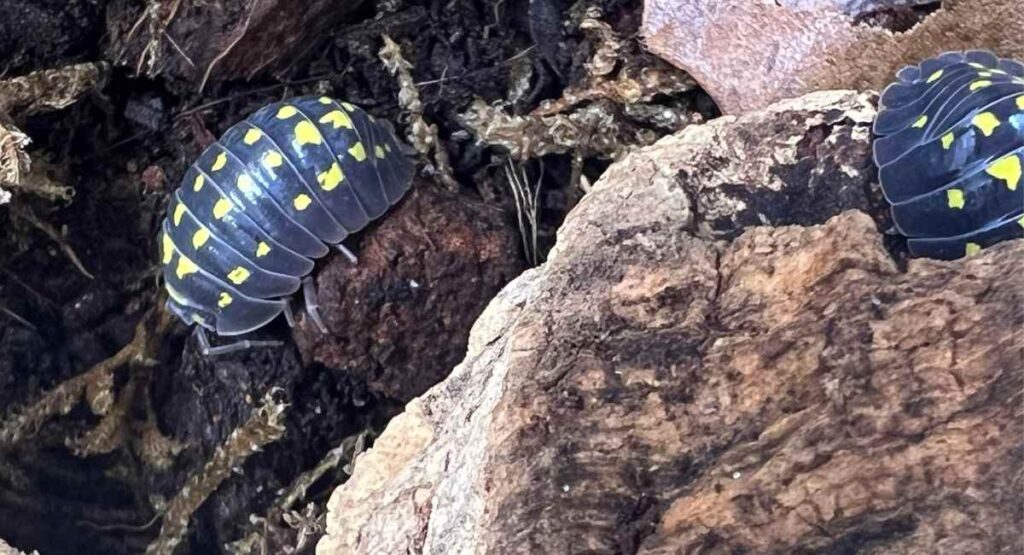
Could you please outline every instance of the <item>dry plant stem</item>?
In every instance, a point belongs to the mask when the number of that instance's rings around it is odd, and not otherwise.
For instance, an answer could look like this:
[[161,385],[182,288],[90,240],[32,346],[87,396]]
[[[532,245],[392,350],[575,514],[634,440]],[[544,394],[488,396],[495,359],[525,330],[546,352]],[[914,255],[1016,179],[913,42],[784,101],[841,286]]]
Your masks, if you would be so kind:
[[146,555],[171,555],[185,536],[190,517],[229,476],[233,472],[240,468],[246,459],[266,445],[280,438],[284,432],[283,415],[286,405],[272,400],[273,390],[264,399],[262,405],[256,408],[249,420],[231,433],[226,442],[218,448],[211,459],[198,474],[191,477],[167,506],[159,536],[146,550]]
[[412,66],[402,55],[400,48],[388,35],[382,35],[384,46],[379,52],[379,56],[387,69],[399,81],[399,105],[410,113],[410,129],[409,138],[415,148],[421,155],[428,156],[432,150],[436,173],[446,188],[456,192],[460,187],[454,177],[447,151],[440,142],[437,126],[428,123],[423,114],[423,109],[416,85],[410,71]]
[[241,41],[248,29],[253,16],[259,4],[259,0],[253,0],[252,4],[241,29],[236,36],[217,56],[212,59],[208,65],[198,89],[198,93],[202,93],[210,77],[214,67],[229,54],[231,50]]
[[67,414],[79,401],[85,395],[93,412],[99,415],[105,415],[113,405],[113,395],[111,391],[114,370],[136,360],[146,360],[159,342],[150,340],[162,337],[170,320],[162,309],[155,308],[146,313],[136,327],[134,340],[112,357],[100,362],[84,373],[62,383],[31,405],[13,414],[0,427],[0,447],[10,446],[35,434],[43,423],[53,416]]
[[516,204],[518,225],[526,257],[531,266],[536,266],[540,263],[537,238],[538,230],[538,200],[543,172],[543,165],[535,185],[531,188],[523,166],[516,168],[511,158],[508,158],[506,169],[506,176]]
[[[291,509],[297,503],[305,497],[307,490],[311,486],[328,472],[336,467],[345,459],[351,463],[366,447],[366,442],[369,432],[365,430],[354,435],[346,437],[339,446],[329,451],[325,457],[312,469],[300,475],[276,501],[263,520],[264,522],[273,520],[278,515],[282,515]],[[243,538],[228,545],[228,551],[240,555],[254,552],[256,544],[265,538],[266,534],[259,531],[254,531]]]
[[85,276],[90,279],[95,279],[93,275],[86,269],[77,255],[62,235],[51,225],[41,220],[27,207],[12,205],[14,214],[28,222],[44,233],[60,246],[61,249],[66,255],[75,267]]

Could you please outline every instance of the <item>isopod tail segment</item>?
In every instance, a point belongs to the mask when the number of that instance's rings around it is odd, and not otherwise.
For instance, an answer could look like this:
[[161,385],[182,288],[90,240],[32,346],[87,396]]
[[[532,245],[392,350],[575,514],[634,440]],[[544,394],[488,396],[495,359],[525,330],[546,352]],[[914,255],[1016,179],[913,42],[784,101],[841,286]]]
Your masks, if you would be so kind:
[[875,137],[873,152],[883,194],[891,206],[896,229],[907,238],[911,256],[950,259],[972,255],[1003,240],[1024,237],[1024,63],[1001,58],[988,51],[974,50],[963,52],[947,52],[898,71],[896,80],[881,93],[878,113],[873,126]]
[[[265,106],[231,128],[199,156],[172,197],[159,235],[168,309],[185,322],[221,336],[236,336],[254,332],[282,314],[292,323],[288,298],[302,289],[310,321],[325,331],[311,276],[313,260],[327,254],[332,246],[355,264],[356,257],[341,242],[381,216],[402,199],[411,186],[415,168],[412,148],[400,143],[389,124],[348,103],[325,97],[299,97]],[[208,337],[202,348],[214,355],[237,350],[211,346]],[[261,344],[241,341],[246,348]]]
[[[276,348],[283,345],[283,341],[271,340],[251,340],[247,339],[214,346],[209,337],[206,326],[192,316],[182,316],[186,313],[169,299],[167,305],[171,312],[183,319],[187,317],[199,324],[195,328],[194,334],[201,353],[209,357],[224,355],[245,351],[256,348]],[[329,332],[319,313],[320,306],[314,282],[311,276],[306,276],[302,281],[302,291],[304,303],[304,309],[307,315],[320,332],[325,334]],[[295,317],[289,300],[285,298],[282,312],[290,329],[295,326]],[[350,262],[355,264],[357,259],[354,253],[339,243],[335,247]]]

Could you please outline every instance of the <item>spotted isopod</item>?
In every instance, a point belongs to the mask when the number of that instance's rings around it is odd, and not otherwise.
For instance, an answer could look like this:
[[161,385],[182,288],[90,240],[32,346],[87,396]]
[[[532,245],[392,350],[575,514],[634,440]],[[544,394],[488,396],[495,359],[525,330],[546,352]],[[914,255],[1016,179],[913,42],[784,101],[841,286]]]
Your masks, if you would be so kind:
[[[208,146],[189,168],[169,204],[159,238],[168,309],[187,323],[224,336],[240,335],[258,329],[283,313],[290,317],[287,298],[303,287],[309,303],[314,260],[327,254],[332,244],[350,255],[340,242],[381,216],[409,190],[415,168],[407,147],[397,140],[391,127],[351,104],[326,97],[299,97],[265,106],[228,130],[220,140]],[[309,315],[319,322],[314,310]]]
[[897,230],[908,238],[908,247],[913,256],[950,259],[971,255],[999,241],[1024,236],[1024,63],[1000,58],[988,51],[975,50],[964,52],[948,52],[900,70],[895,81],[881,93],[879,112],[874,124],[874,156],[883,193],[892,205],[892,215]]

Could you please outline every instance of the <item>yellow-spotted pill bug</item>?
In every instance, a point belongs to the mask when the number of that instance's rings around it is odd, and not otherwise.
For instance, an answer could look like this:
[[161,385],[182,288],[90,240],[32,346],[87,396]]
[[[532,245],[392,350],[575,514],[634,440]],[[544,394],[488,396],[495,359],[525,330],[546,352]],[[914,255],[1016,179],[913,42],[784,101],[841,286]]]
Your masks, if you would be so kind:
[[331,247],[382,215],[408,192],[415,168],[407,147],[397,140],[390,126],[348,103],[325,97],[301,97],[265,106],[229,130],[198,157],[171,198],[159,238],[169,310],[186,322],[228,336],[243,334],[263,326],[287,309],[287,298],[298,290],[313,267],[313,260],[326,255]]
[[895,81],[881,93],[879,112],[875,122],[874,159],[879,168],[879,179],[884,195],[892,205],[892,214],[897,230],[908,237],[908,246],[912,256],[951,259],[973,254],[1000,241],[1024,235],[1024,63],[1000,58],[987,51],[948,52],[899,71]]

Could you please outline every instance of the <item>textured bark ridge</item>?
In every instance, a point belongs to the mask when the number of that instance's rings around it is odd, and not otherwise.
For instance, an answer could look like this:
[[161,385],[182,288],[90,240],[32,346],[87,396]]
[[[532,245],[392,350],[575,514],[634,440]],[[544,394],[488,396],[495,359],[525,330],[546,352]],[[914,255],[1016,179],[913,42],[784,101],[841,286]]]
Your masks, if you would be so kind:
[[[860,211],[874,208],[867,190],[869,97],[831,91],[806,97],[739,118],[723,118],[670,136],[612,166],[568,218],[547,263],[509,283],[476,322],[465,359],[446,380],[412,402],[356,464],[353,477],[334,492],[319,553],[841,553],[989,553],[1021,550],[1021,404],[1024,296],[1018,272],[1022,243],[1003,244],[958,262],[911,261],[905,272],[893,262],[873,221]],[[761,209],[770,198],[820,208],[789,227]],[[768,225],[748,226],[746,212],[761,213]]]

